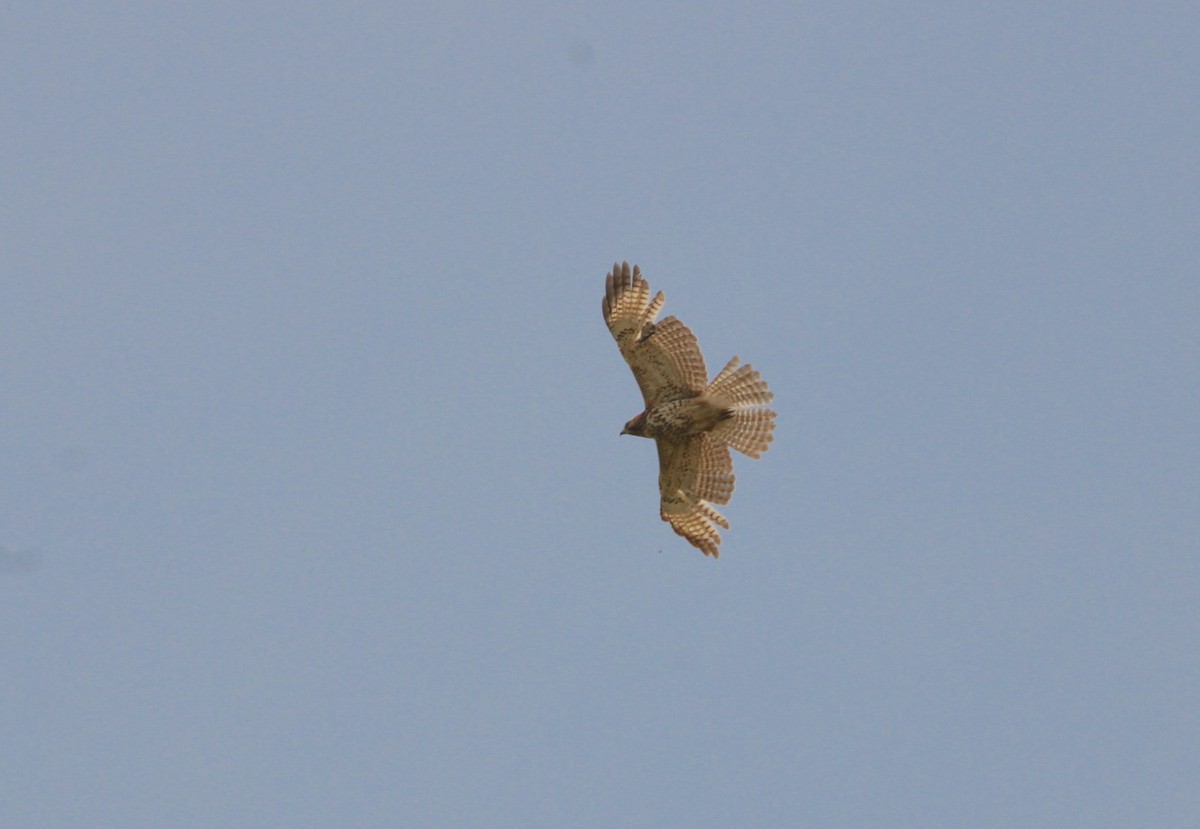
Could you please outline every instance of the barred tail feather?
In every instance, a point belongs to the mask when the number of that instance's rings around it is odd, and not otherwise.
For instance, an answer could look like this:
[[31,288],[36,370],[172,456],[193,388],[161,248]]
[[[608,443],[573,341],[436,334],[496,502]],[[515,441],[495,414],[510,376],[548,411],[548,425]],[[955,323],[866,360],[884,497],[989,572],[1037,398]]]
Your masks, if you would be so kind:
[[768,409],[753,408],[769,403],[774,397],[758,372],[748,364],[740,364],[736,355],[717,375],[704,393],[715,405],[728,410],[727,417],[713,428],[712,436],[751,458],[759,458],[773,439],[776,413]]
[[740,408],[767,404],[773,399],[773,395],[759,373],[748,364],[739,365],[739,359],[735,355],[707,387],[705,393],[710,399],[726,408]]
[[739,365],[739,358],[735,355],[713,379],[711,383],[709,384],[710,388],[723,384],[726,379]]
[[773,439],[776,413],[769,409],[748,409],[733,412],[732,416],[718,423],[712,431],[713,437],[724,442],[734,449],[752,458],[759,458],[768,448],[769,444]]

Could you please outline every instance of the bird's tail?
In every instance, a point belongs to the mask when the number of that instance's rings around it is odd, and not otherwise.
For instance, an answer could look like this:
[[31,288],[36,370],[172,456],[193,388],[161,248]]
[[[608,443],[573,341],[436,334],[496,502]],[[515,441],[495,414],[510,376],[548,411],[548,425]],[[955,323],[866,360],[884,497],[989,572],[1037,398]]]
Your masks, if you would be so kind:
[[748,364],[739,365],[739,359],[735,355],[706,388],[705,395],[715,404],[726,409],[725,417],[712,429],[712,435],[738,451],[757,459],[773,439],[776,413],[769,409],[757,408],[770,402],[774,397],[758,372]]

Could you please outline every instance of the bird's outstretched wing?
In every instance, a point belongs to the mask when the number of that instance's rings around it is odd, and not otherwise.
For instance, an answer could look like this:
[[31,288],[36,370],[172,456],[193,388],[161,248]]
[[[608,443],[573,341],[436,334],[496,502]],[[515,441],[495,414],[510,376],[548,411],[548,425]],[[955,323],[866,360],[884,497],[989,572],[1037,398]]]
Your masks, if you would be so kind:
[[734,488],[732,461],[728,446],[707,432],[702,432],[683,442],[673,442],[661,439],[657,440],[660,468],[659,480],[661,518],[671,524],[673,530],[707,555],[718,557],[721,538],[717,526],[729,529],[729,523],[711,504],[728,504]]
[[634,375],[648,408],[664,401],[697,396],[704,391],[707,384],[707,372],[703,357],[694,334],[679,320],[670,315],[656,324],[655,320],[665,301],[664,294],[660,290],[651,301],[649,286],[637,266],[632,267],[626,262],[615,266],[606,279],[606,294],[603,301],[604,319]]

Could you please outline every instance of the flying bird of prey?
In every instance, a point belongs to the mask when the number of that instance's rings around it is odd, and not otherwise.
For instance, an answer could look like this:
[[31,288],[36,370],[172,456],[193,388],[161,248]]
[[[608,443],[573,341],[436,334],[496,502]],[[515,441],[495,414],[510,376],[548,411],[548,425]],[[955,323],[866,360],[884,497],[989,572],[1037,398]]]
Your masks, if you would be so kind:
[[704,553],[718,558],[721,539],[717,526],[729,529],[729,523],[711,504],[727,504],[735,487],[730,447],[757,459],[773,438],[776,412],[761,407],[774,398],[758,372],[734,356],[710,383],[702,354],[694,334],[673,315],[654,322],[666,300],[661,290],[651,299],[649,286],[636,265],[631,270],[628,262],[616,265],[607,277],[603,309],[604,319],[634,375],[644,398],[645,410],[627,422],[621,433],[655,439],[659,458],[660,516],[679,534]]

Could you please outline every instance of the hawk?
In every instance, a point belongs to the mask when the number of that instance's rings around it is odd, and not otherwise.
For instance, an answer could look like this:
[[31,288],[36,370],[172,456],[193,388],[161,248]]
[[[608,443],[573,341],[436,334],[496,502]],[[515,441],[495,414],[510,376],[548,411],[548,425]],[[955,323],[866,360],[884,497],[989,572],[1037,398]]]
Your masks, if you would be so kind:
[[666,300],[661,290],[651,300],[650,289],[639,268],[626,263],[615,265],[607,277],[603,309],[604,319],[634,375],[644,398],[645,410],[627,422],[621,433],[655,439],[659,458],[660,516],[681,536],[708,556],[718,557],[721,538],[717,526],[729,529],[729,523],[711,504],[727,505],[735,487],[730,447],[758,459],[773,439],[776,413],[762,407],[774,398],[758,372],[734,356],[710,383],[696,336],[673,315],[654,322]]

